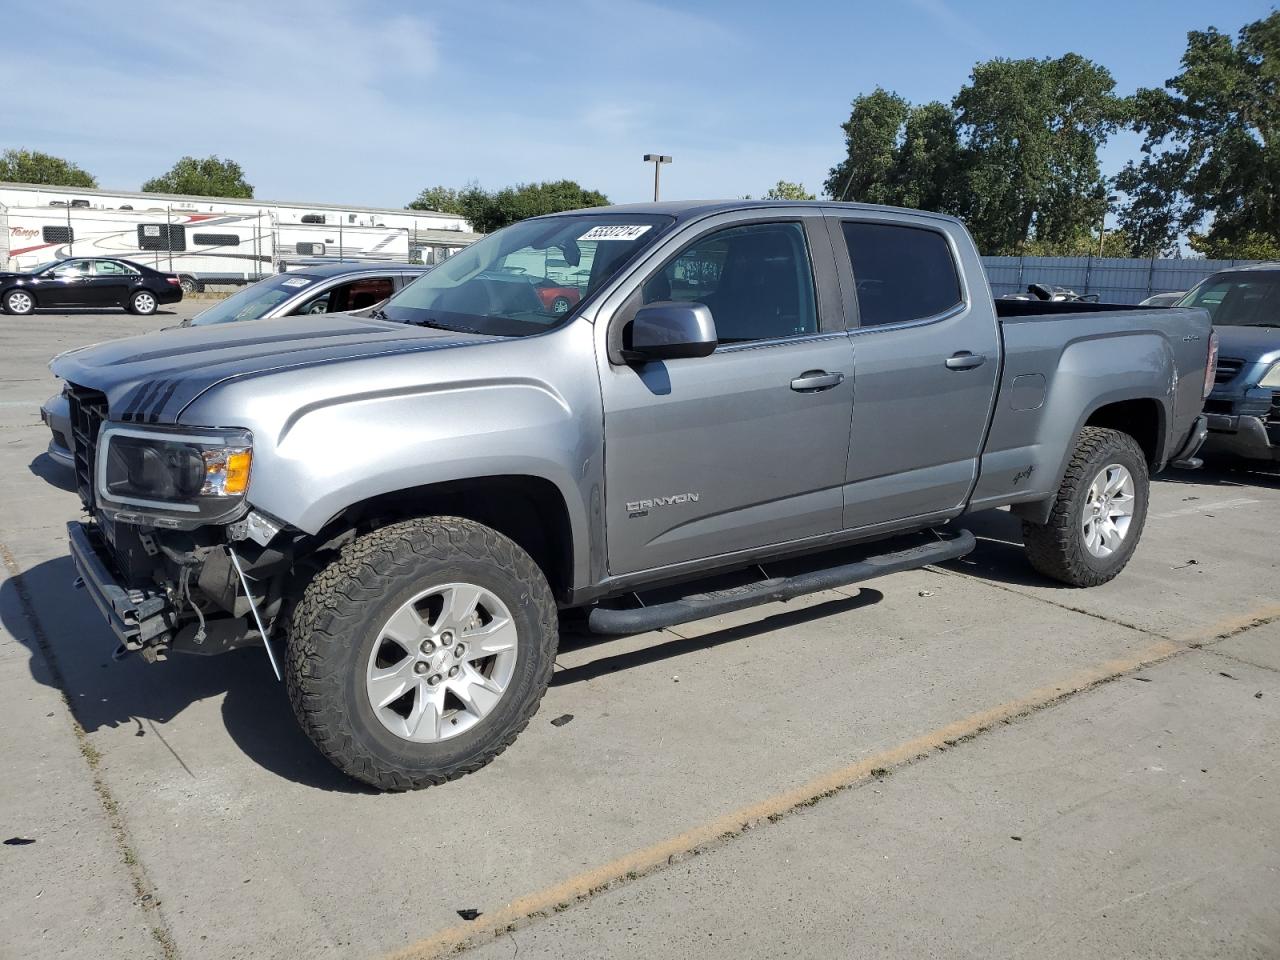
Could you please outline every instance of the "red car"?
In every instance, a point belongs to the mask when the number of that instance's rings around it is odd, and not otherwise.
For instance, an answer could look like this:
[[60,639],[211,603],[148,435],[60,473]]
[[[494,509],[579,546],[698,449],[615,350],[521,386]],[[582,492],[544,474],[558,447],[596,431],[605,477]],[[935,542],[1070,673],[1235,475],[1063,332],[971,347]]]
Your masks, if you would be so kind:
[[562,286],[546,280],[534,284],[535,290],[545,309],[556,315],[562,315],[569,312],[581,299],[581,292],[577,286]]

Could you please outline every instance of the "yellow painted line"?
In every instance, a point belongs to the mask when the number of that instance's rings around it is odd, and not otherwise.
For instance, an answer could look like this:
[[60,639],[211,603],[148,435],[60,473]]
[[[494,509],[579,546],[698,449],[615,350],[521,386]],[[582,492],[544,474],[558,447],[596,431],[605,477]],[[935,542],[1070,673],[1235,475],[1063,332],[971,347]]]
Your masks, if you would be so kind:
[[[492,912],[483,913],[478,920],[450,927],[389,955],[387,960],[429,960],[449,955],[493,938],[528,920],[584,900],[615,882],[634,879],[671,863],[675,859],[727,839],[764,822],[774,820],[829,795],[974,736],[995,725],[1043,707],[1082,690],[1188,650],[1188,643],[1162,640],[1126,657],[1108,660],[992,708],[980,711],[856,762],[824,774],[788,790],[720,816],[677,835],[588,870],[559,883],[525,895]],[[1209,640],[1280,616],[1280,606],[1272,606],[1256,613],[1230,619],[1199,634]]]

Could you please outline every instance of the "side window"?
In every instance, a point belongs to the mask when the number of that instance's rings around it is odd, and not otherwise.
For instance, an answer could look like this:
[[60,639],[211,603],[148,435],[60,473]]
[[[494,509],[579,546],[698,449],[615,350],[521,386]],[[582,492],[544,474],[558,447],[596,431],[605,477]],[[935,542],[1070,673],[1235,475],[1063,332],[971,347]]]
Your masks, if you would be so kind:
[[962,302],[961,286],[949,245],[942,234],[929,229],[873,222],[843,222],[842,228],[851,261],[857,294],[860,325],[864,327],[904,322],[938,315]]
[[392,295],[392,278],[388,277],[366,277],[336,286],[312,298],[294,310],[293,314],[309,314],[332,313],[358,310],[372,306]]
[[794,222],[755,224],[727,228],[697,239],[643,284],[642,303],[677,300],[699,302],[710,308],[721,343],[729,343],[800,336],[818,332],[813,275],[803,225]]
[[61,278],[76,278],[89,276],[90,261],[82,260],[70,260],[61,264],[52,271],[53,276]]
[[112,261],[97,260],[93,262],[94,266],[94,275],[102,277],[129,276],[137,272],[122,264]]

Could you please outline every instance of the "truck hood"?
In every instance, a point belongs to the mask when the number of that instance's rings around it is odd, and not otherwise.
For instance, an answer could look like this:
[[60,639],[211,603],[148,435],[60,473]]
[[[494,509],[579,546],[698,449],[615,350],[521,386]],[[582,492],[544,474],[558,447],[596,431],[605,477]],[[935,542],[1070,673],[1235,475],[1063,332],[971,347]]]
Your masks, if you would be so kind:
[[75,385],[105,393],[111,420],[174,424],[185,407],[206,390],[225,381],[266,375],[277,371],[347,362],[375,356],[474,346],[503,338],[439,330],[337,314],[174,329],[87,346],[58,355],[49,365],[55,375]]
[[1280,327],[1240,326],[1215,326],[1214,329],[1219,338],[1219,356],[1237,358],[1250,362],[1266,359],[1266,354],[1280,350]]

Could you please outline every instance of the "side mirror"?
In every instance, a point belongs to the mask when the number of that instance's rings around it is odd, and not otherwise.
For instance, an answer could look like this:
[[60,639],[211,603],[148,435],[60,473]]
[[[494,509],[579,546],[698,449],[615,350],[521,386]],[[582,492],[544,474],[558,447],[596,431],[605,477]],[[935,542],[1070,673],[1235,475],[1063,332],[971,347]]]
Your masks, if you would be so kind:
[[666,301],[647,305],[640,308],[624,332],[623,348],[621,354],[624,360],[640,362],[684,358],[704,357],[713,353],[719,343],[710,309],[702,303]]

